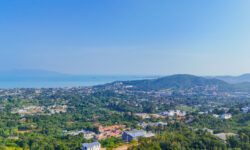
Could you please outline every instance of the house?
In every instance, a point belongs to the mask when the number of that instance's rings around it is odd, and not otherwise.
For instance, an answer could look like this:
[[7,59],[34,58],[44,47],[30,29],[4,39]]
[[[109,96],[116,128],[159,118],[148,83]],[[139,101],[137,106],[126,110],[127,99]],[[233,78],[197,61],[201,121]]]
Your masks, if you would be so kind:
[[98,142],[94,142],[92,143],[83,143],[82,145],[82,149],[85,150],[100,150],[101,148],[101,144]]
[[180,110],[170,110],[168,113],[169,118],[170,117],[174,117],[175,115],[178,116],[185,116],[186,114],[186,112],[185,111],[181,112]]
[[91,131],[88,131],[84,130],[83,135],[84,133],[84,138],[89,139],[95,138],[94,137],[95,133]]
[[137,125],[144,128],[148,125],[148,124],[144,122],[141,122]]
[[174,117],[175,115],[175,111],[171,110],[168,112],[168,116],[170,117]]
[[153,137],[154,135],[153,133],[149,132],[147,133],[146,131],[142,130],[137,130],[135,129],[130,131],[126,131],[122,134],[122,138],[124,140],[122,141],[129,142],[134,139],[137,140],[138,140],[139,137]]
[[94,123],[91,125],[95,126],[99,126],[100,125],[99,121],[98,123]]
[[18,140],[20,138],[17,136],[12,136],[8,137],[8,139]]
[[178,121],[185,119],[185,117],[176,117],[175,120]]
[[230,114],[224,114],[219,117],[222,119],[228,119],[232,117],[232,115]]
[[169,124],[162,122],[158,122],[154,123],[150,123],[147,125],[152,126],[159,126],[159,125],[163,126],[167,126]]
[[158,115],[162,116],[166,116],[170,117],[179,116],[185,116],[186,114],[186,112],[185,111],[175,110],[171,110],[167,112],[163,112]]
[[205,114],[205,112],[198,112],[199,115]]
[[204,129],[202,130],[210,133],[213,134],[214,131],[210,129],[206,128],[202,128]]
[[185,123],[191,123],[195,118],[192,116],[191,115],[188,119],[188,120],[185,121]]
[[139,136],[140,137],[143,136],[147,133],[143,130],[132,130],[130,131],[125,131],[122,135],[123,142],[124,141],[129,142],[134,139],[137,140]]
[[151,118],[150,115],[149,115],[145,113],[137,113],[134,115],[141,117],[143,119],[150,119]]
[[211,115],[215,118],[218,118],[220,116],[216,114]]
[[73,131],[66,133],[69,135],[73,135],[74,136],[79,134],[82,133],[84,134],[84,138],[88,139],[92,139],[94,137],[95,133],[91,131],[81,130],[79,131]]
[[94,136],[96,137],[94,137],[96,140],[100,140],[105,139],[111,137],[121,137],[123,132],[122,130],[127,127],[124,125],[117,125],[104,127],[100,125],[99,128],[99,132],[101,133]]
[[217,133],[219,134],[214,134],[215,136],[219,138],[222,142],[226,142],[227,136],[239,136],[237,134],[231,133]]
[[124,125],[117,125],[104,127],[100,125],[99,128],[99,132],[105,132],[110,131],[117,130],[121,128],[126,128],[126,126]]
[[168,116],[164,116],[160,114],[151,114],[152,117],[159,118],[166,118]]
[[242,113],[244,114],[248,113],[249,109],[248,107],[244,107],[246,108],[242,108]]

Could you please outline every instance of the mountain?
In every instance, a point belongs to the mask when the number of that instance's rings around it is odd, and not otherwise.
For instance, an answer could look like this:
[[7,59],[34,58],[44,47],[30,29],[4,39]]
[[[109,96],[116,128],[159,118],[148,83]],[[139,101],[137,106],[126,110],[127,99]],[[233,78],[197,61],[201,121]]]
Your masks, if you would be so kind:
[[191,75],[185,74],[176,74],[178,75],[173,75],[159,78],[155,79],[133,80],[131,81],[118,81],[102,85],[96,86],[98,88],[114,89],[114,88],[118,89],[121,88],[128,87],[132,90],[143,90],[145,91],[156,90],[154,91],[167,89],[180,90],[189,89],[191,88],[198,87],[202,90],[203,88],[203,90],[207,87],[217,87],[219,91],[226,92],[249,92],[250,90],[250,82],[236,83],[228,83],[222,80],[221,80],[214,78],[210,78]]
[[[121,81],[122,85],[127,86],[133,86],[133,89],[138,90],[154,90],[173,89],[187,89],[199,86],[201,87],[212,86],[217,86],[219,89],[224,90],[228,90],[232,88],[233,86],[223,81],[216,79],[209,79],[192,75],[184,74],[176,74],[178,75],[174,75],[163,77],[156,79],[143,80],[125,81]],[[118,85],[116,84],[120,82],[114,82],[114,83],[103,85],[106,86],[113,86]]]
[[209,78],[214,78],[225,81],[225,82],[232,83],[237,83],[250,82],[250,74],[242,74],[244,75],[236,76],[219,76],[211,77]]

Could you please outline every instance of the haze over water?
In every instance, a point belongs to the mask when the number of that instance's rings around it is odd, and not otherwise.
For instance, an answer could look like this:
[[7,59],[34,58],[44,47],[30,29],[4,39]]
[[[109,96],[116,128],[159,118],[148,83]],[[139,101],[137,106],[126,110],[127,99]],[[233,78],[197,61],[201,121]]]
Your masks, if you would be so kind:
[[48,88],[67,87],[88,86],[103,84],[116,81],[134,80],[151,78],[149,76],[129,75],[83,75],[79,76],[67,76],[47,77],[0,77],[0,88]]

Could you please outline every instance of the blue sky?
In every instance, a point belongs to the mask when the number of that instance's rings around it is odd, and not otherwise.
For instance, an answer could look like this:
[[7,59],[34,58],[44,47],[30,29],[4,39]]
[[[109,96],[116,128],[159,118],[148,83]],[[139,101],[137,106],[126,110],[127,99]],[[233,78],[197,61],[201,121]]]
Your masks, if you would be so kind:
[[0,0],[0,70],[19,69],[41,69],[73,74],[156,74],[165,75],[179,73],[186,73],[200,75],[237,75],[250,72],[250,0],[244,0],[143,0],[26,0]]

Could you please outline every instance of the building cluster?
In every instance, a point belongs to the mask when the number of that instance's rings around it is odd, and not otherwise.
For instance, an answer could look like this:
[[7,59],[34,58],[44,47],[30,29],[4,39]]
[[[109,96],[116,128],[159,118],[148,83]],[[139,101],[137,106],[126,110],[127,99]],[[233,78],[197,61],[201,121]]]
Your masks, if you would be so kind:
[[226,143],[227,137],[230,136],[236,136],[237,139],[238,137],[238,135],[233,133],[217,133],[219,134],[214,134],[215,136],[219,138],[222,142]]
[[43,111],[45,107],[46,106],[26,106],[28,107],[20,108],[15,108],[11,110],[11,113],[27,114],[32,114],[37,113],[41,112],[39,113],[43,112]]
[[[122,132],[122,135],[121,136],[123,141],[126,142],[131,142],[133,140],[138,140],[139,137],[152,137],[156,135],[151,132],[147,132],[143,130],[139,130],[133,129],[135,130],[126,131]],[[83,143],[82,145],[82,149],[85,150],[101,150],[101,144],[98,142],[94,142],[90,143]],[[114,126],[111,126],[109,127],[106,128],[113,129],[117,127]],[[105,128],[102,129],[105,130]]]
[[149,114],[145,113],[136,113],[135,115],[142,118],[143,119],[150,119],[151,117]]
[[246,107],[242,108],[242,113],[245,114],[249,112],[249,107]]
[[186,116],[187,112],[186,114],[186,111],[176,110],[169,110],[171,111],[167,111],[156,114],[139,113],[137,113],[134,115],[141,117],[143,119],[150,119],[152,117],[159,118],[174,117],[182,117]]
[[146,128],[148,126],[152,126],[150,127],[155,126],[167,126],[168,124],[169,123],[161,122],[153,122],[149,123],[143,122],[141,122],[137,125],[143,128]]
[[47,108],[51,115],[52,114],[63,112],[66,112],[67,110],[67,105],[51,105],[53,106],[48,106]]
[[[220,117],[220,119],[228,119],[232,118],[232,114],[228,113],[224,114],[223,114],[219,116],[220,115],[213,114],[213,117],[217,118]],[[241,108],[243,114],[245,114],[249,112],[249,107],[243,107],[245,108]]]
[[123,130],[127,127],[124,125],[117,125],[104,127],[101,125],[99,125],[99,131],[100,133],[96,135],[95,134],[95,139],[98,140],[105,139],[111,137],[121,137],[123,132]]
[[143,130],[137,130],[136,129],[132,130],[123,132],[122,137],[123,141],[128,142],[132,141],[133,140],[138,140],[139,137],[152,137],[155,135],[151,132],[147,132]]
[[89,139],[90,139],[94,138],[95,134],[94,132],[85,130],[81,130],[77,131],[69,131],[71,132],[64,131],[63,134],[71,135],[76,136],[74,135],[78,135],[82,133],[84,136],[84,138]]
[[100,150],[101,148],[101,144],[98,142],[95,142],[91,143],[83,143],[82,146],[82,150]]
[[187,124],[193,122],[195,118],[194,116],[190,115],[186,121],[184,122]]
[[[230,136],[236,136],[236,138],[237,138],[240,136],[234,133],[220,133],[214,134],[214,131],[210,129],[206,128],[204,128],[201,130],[208,132],[213,135],[215,136],[221,141],[225,143],[226,143],[227,137]],[[196,130],[198,130],[197,128]]]
[[15,108],[11,110],[11,113],[15,114],[16,113],[23,115],[28,114],[33,115],[37,114],[38,115],[45,115],[45,111],[48,111],[47,115],[49,115],[62,112],[66,112],[67,110],[67,105],[54,105],[46,107],[44,106],[28,106],[21,108]]
[[228,113],[220,115],[215,114],[211,115],[215,118],[226,119],[228,119],[232,118],[232,115]]
[[222,119],[229,119],[233,116],[230,114],[224,114],[219,117]]
[[178,116],[185,116],[186,115],[186,111],[176,110],[171,110],[169,111],[163,112],[158,114],[158,115],[163,116],[171,117]]

